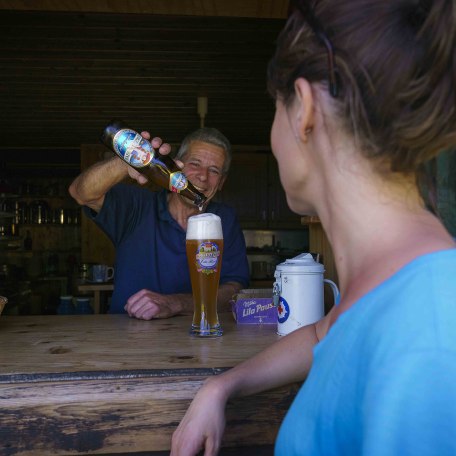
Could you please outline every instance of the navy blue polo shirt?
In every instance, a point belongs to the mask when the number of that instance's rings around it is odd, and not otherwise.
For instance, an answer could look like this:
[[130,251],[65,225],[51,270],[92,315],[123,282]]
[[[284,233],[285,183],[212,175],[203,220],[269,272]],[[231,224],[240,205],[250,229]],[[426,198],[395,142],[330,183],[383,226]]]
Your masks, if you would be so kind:
[[[86,206],[83,211],[106,233],[113,243],[116,251],[115,274],[114,278],[115,284],[109,313],[125,313],[124,307],[128,298],[141,289],[148,289],[162,294],[191,293],[191,285],[186,255],[185,244],[186,233],[172,217],[168,210],[167,199],[167,191],[155,192],[134,185],[118,184],[106,194],[104,204],[98,214]],[[221,203],[210,202],[207,211],[218,215],[221,219],[224,238],[224,250],[220,280],[221,284],[232,281],[240,283],[244,287],[248,287],[249,271],[244,237],[233,208]]]

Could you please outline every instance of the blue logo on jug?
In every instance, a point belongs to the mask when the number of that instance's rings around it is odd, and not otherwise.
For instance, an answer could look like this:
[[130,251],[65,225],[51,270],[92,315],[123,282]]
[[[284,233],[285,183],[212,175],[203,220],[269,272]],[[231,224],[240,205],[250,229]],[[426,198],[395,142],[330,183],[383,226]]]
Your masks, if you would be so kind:
[[290,309],[288,304],[286,300],[282,297],[280,297],[279,303],[277,307],[278,317],[278,323],[282,323],[286,322],[290,314]]
[[217,244],[213,242],[207,241],[209,242],[202,242],[198,247],[196,254],[196,261],[197,271],[202,273],[209,274],[217,272],[217,266],[220,254],[219,248]]
[[117,132],[113,139],[113,146],[116,153],[128,163],[135,167],[145,167],[151,162],[154,156],[154,151],[149,142],[140,135],[134,131],[129,129],[122,129]]

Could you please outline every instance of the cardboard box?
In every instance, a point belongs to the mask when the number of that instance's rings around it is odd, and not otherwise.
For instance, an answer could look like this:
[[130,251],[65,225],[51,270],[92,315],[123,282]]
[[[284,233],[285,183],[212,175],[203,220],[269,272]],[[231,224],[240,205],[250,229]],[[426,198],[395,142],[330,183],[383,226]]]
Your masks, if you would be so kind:
[[274,307],[272,299],[272,289],[243,289],[231,300],[233,315],[238,325],[239,324],[272,324],[277,325],[277,309]]

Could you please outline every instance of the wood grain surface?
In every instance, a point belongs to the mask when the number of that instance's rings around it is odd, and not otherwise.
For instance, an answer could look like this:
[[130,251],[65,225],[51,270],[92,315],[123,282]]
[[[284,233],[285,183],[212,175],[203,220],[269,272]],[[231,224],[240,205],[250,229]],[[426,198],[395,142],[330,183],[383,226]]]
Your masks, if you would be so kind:
[[[62,455],[149,452],[169,450],[171,436],[197,390],[208,376],[215,375],[253,355],[277,339],[275,326],[237,326],[229,313],[221,316],[225,335],[216,339],[199,339],[188,336],[190,317],[176,317],[168,320],[142,321],[123,315],[98,315],[2,317],[0,321],[0,395],[2,402],[0,413],[0,455]],[[224,448],[273,445],[279,425],[299,386],[291,385],[276,390],[230,402],[227,409],[227,429],[224,440]]]

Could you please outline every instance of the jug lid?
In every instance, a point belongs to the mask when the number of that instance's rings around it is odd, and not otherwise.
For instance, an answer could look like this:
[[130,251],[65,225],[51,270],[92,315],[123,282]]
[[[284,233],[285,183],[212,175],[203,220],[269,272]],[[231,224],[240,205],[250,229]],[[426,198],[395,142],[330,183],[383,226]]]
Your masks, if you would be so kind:
[[306,273],[324,273],[324,267],[322,264],[315,261],[310,253],[302,253],[297,256],[293,258],[285,260],[285,262],[281,263],[276,266],[276,270],[281,272]]

